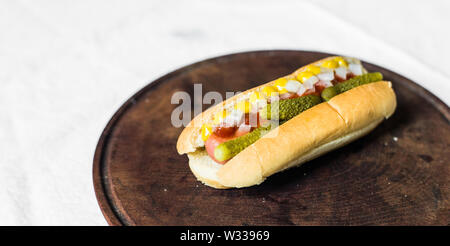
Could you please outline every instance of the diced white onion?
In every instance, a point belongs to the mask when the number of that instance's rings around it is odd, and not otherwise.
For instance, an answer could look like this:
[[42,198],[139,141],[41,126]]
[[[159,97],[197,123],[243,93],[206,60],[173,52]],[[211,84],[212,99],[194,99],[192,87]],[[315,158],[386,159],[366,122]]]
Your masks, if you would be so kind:
[[303,84],[301,84],[298,91],[297,90],[297,94],[301,96],[306,90],[307,90]]
[[271,102],[279,101],[280,99],[279,95],[275,95],[277,96],[271,96],[270,99]]
[[258,109],[265,107],[267,104],[267,103],[266,99],[258,99],[255,103],[255,107],[253,108]]
[[242,124],[240,125],[238,130],[242,132],[250,132],[251,128],[251,125],[248,125],[244,123],[245,124]]
[[251,112],[252,111],[258,112],[258,110],[266,106],[267,104],[267,103],[266,99],[260,99],[256,100],[253,104],[252,102]]
[[337,76],[343,79],[346,79],[347,75],[347,69],[344,67],[342,66],[340,67],[336,69],[335,68],[336,76]]
[[243,112],[239,110],[233,110],[224,120],[225,125],[231,126],[240,125],[244,120],[244,112]]
[[306,80],[303,84],[303,86],[307,89],[311,89],[313,88],[315,83],[319,81],[319,80],[316,76],[312,76],[312,77]]
[[202,138],[202,136],[203,135],[199,134],[196,139],[195,142],[196,146],[203,147],[204,147],[205,143]]
[[318,78],[322,81],[330,81],[334,79],[334,72],[332,71],[326,71],[328,72],[324,72],[317,75]]
[[333,86],[333,83],[332,85],[331,81],[326,80],[322,80],[318,82],[317,85],[320,85],[325,87],[325,88]]
[[363,74],[363,70],[361,65],[359,64],[349,64],[349,68],[350,72],[357,76],[361,75]]
[[296,92],[300,89],[301,83],[295,80],[289,80],[286,84],[285,89],[289,92]]

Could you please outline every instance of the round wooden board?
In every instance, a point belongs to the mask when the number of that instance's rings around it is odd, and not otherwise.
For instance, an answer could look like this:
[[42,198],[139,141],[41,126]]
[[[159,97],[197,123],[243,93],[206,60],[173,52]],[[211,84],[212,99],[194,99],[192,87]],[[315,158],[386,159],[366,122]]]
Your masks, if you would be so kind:
[[121,107],[109,122],[101,136],[95,153],[93,171],[95,192],[102,212],[110,225],[448,225],[450,221],[450,162],[450,109],[436,97],[413,82],[391,71],[375,65],[364,63],[368,71],[381,71],[387,80],[392,81],[399,103],[395,114],[368,135],[346,146],[296,168],[271,176],[262,185],[241,189],[217,190],[206,186],[197,181],[189,169],[187,155],[177,155],[176,141],[183,128],[174,128],[171,123],[171,113],[178,105],[171,105],[171,97],[175,91],[186,91],[192,96],[195,83],[203,83],[203,94],[209,91],[219,91],[224,96],[226,91],[243,91],[292,72],[299,67],[330,55],[322,53],[299,51],[259,51],[228,55],[199,62],[174,71],[151,83],[133,96]]

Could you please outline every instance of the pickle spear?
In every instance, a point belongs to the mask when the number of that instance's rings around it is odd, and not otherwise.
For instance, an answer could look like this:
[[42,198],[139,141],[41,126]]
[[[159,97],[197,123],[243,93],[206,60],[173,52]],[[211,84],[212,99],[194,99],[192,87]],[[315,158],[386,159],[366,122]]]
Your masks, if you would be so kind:
[[260,116],[264,119],[285,121],[289,120],[304,111],[322,102],[321,98],[316,95],[309,95],[300,97],[295,98],[272,102],[271,104],[267,104],[264,108],[260,110]]
[[[321,97],[314,95],[306,96],[274,102],[269,104],[260,111],[260,116],[265,119],[278,120],[280,125],[304,111],[322,102]],[[214,153],[215,159],[222,162],[230,159],[255,142],[270,130],[271,130],[272,125],[268,124],[267,126],[261,126],[247,134],[239,137],[220,144],[215,148]],[[276,105],[279,113],[271,111],[271,106]],[[271,118],[271,113],[275,116]]]
[[379,81],[383,79],[383,77],[381,73],[377,72],[373,73],[369,73],[362,75],[354,77],[348,80],[338,84],[337,85],[326,88],[322,91],[321,96],[323,100],[328,101],[333,97],[339,94],[354,88],[361,85]]
[[214,155],[215,159],[222,162],[230,159],[236,155],[247,147],[255,142],[271,129],[270,123],[269,125],[264,127],[262,125],[249,133],[231,140],[222,143],[217,146],[214,151]]

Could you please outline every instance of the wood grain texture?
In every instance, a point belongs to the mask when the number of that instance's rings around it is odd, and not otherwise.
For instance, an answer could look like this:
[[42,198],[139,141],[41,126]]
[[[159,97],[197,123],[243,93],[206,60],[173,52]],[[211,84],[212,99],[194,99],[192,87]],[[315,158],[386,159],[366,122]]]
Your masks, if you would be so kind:
[[95,153],[93,171],[94,187],[101,210],[110,225],[450,225],[450,108],[420,86],[393,72],[371,64],[363,63],[368,70],[382,72],[386,80],[392,81],[399,105],[394,115],[368,135],[346,146],[296,168],[272,176],[261,185],[243,189],[218,190],[207,187],[198,182],[189,170],[187,155],[179,156],[175,147],[178,136],[183,129],[173,127],[170,122],[172,110],[177,106],[170,103],[171,95],[177,91],[185,91],[193,95],[193,83],[203,83],[203,94],[209,91],[219,91],[224,96],[226,91],[242,91],[291,72],[304,65],[330,55],[322,53],[298,51],[261,51],[235,54],[206,60],[177,70],[151,83],[133,96],[115,114],[102,133]]

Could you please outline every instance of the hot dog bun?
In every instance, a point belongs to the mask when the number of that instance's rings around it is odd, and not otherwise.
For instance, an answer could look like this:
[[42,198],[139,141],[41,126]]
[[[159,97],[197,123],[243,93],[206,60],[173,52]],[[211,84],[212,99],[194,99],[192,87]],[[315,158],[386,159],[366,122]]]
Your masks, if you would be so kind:
[[[242,151],[224,165],[218,164],[212,160],[202,148],[198,148],[195,138],[198,138],[199,131],[198,127],[215,113],[232,100],[237,98],[232,98],[226,101],[221,105],[217,105],[202,113],[200,121],[196,117],[180,136],[177,145],[179,153],[188,153],[190,169],[199,180],[210,187],[221,188],[246,187],[259,184],[271,175],[291,167],[297,166],[303,163],[344,145],[366,134],[376,127],[382,120],[391,116],[396,109],[396,98],[390,82],[380,81],[357,87],[336,96],[329,101],[321,103],[303,112],[277,128],[273,130]],[[252,92],[255,88],[243,93]]]
[[[275,80],[274,80],[267,83],[250,89],[244,92],[238,94],[214,106],[209,108],[195,117],[185,128],[180,135],[177,142],[177,150],[180,155],[188,153],[195,152],[201,145],[198,140],[199,139],[201,127],[204,123],[211,122],[214,115],[218,112],[243,99],[251,93],[265,86],[274,84]],[[308,65],[317,65],[325,61],[333,59],[337,57],[335,56],[322,59],[310,64],[304,66],[298,69],[291,74],[290,74],[283,77],[289,79],[294,79],[299,73],[304,71]],[[360,63],[360,61],[354,58],[346,58],[356,63]]]

